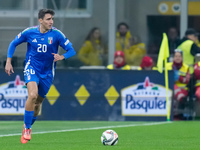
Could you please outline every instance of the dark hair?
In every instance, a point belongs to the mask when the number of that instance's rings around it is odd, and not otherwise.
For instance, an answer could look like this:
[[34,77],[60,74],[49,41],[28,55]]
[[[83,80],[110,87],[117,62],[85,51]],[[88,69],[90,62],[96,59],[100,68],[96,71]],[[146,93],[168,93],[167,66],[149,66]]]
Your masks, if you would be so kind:
[[[95,27],[91,29],[87,36],[85,40],[87,41],[87,40],[91,41],[92,45],[95,46],[96,44],[96,42],[94,38],[93,39],[93,34],[95,31],[96,30],[100,30],[100,28],[96,27]],[[99,44],[102,45],[101,36],[101,34],[99,38],[98,41],[99,39]]]
[[44,8],[46,9],[40,9],[38,15],[38,19],[43,19],[46,13],[47,14],[51,14],[53,17],[55,13],[52,9],[48,9]]
[[198,32],[194,29],[192,28],[188,28],[185,33],[185,36],[192,35],[198,36]]
[[121,25],[127,26],[126,27],[128,30],[129,28],[128,24],[125,23],[125,22],[122,22],[117,25],[117,29],[119,29]]
[[[97,30],[101,30],[97,27],[95,27],[91,29],[87,36],[85,40],[91,40],[92,36],[96,29]],[[100,39],[98,40],[101,40],[101,36]]]

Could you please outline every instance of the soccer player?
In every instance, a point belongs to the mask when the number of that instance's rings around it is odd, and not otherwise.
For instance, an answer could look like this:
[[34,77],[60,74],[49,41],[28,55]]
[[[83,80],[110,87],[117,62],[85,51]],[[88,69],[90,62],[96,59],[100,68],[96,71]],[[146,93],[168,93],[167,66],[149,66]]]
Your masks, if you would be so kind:
[[[71,57],[76,53],[71,43],[60,30],[56,29],[53,25],[54,11],[50,9],[41,9],[38,14],[39,24],[38,26],[30,27],[26,29],[17,35],[15,39],[11,42],[8,49],[7,58],[5,69],[5,71],[9,76],[14,73],[13,68],[11,62],[12,57],[14,53],[16,46],[24,42],[27,42],[27,50],[25,62],[24,73],[25,82],[27,86],[28,93],[28,97],[25,105],[24,122],[23,130],[21,138],[21,143],[27,143],[27,141],[31,140],[31,126],[35,121],[39,112],[41,105],[49,90],[53,80],[55,67],[56,67],[56,62]],[[62,55],[57,54],[59,45],[67,52]]]

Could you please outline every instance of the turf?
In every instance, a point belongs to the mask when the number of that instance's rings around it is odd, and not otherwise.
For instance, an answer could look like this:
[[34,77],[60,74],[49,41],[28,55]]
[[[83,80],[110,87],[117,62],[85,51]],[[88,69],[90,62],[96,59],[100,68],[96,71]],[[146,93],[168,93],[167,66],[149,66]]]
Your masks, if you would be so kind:
[[[32,127],[32,139],[26,144],[20,144],[20,138],[22,130],[23,122],[19,121],[0,121],[0,150],[41,150],[85,150],[150,150],[200,150],[199,138],[200,140],[200,122],[196,121],[180,121],[167,123],[155,124],[151,122],[119,122],[85,121],[37,121]],[[107,129],[112,129],[117,132],[119,137],[119,141],[117,145],[113,146],[105,146],[101,143],[100,139],[102,132]]]

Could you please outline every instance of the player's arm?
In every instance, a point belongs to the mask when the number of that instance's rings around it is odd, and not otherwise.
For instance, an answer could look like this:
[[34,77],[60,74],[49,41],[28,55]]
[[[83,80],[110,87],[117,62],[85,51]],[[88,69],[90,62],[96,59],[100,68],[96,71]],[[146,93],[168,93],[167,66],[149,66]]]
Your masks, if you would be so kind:
[[71,46],[66,47],[65,49],[67,52],[62,55],[57,54],[53,53],[51,54],[54,55],[54,62],[61,60],[63,60],[71,57],[75,55],[76,53],[73,47]]
[[17,45],[21,44],[21,43],[26,41],[26,37],[25,34],[19,33],[14,40],[10,43],[7,54],[7,58],[5,68],[5,72],[10,76],[13,72],[14,74],[13,68],[11,63],[12,57],[15,51]]
[[75,55],[76,53],[73,47],[72,48],[72,43],[67,39],[66,43],[68,40],[69,42],[64,48],[67,52],[63,54],[64,58],[66,59],[71,57]]
[[[60,30],[58,33],[59,43],[59,44],[65,51],[66,49],[66,53],[65,53],[62,55],[61,55],[63,59],[68,59],[69,58],[75,55],[76,53],[73,47],[72,48],[72,44],[65,36]],[[64,58],[63,57],[64,55]]]
[[53,53],[51,54],[54,55],[54,62],[65,59],[66,58],[62,55],[57,54]]
[[5,70],[5,72],[10,76],[13,72],[14,74],[14,72],[11,62],[11,58],[8,57],[6,61]]

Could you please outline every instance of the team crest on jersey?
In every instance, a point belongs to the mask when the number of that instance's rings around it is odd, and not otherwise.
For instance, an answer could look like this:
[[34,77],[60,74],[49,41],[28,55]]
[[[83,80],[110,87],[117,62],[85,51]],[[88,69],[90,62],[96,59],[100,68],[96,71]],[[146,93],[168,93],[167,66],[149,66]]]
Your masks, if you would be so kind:
[[51,44],[53,43],[53,37],[48,37],[48,43]]

